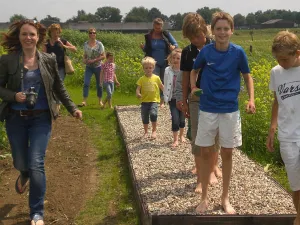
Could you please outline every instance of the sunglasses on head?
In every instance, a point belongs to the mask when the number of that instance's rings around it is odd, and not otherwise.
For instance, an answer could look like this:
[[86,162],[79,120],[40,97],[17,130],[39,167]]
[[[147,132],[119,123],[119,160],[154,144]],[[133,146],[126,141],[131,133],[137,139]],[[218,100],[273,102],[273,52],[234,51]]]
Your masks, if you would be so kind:
[[96,32],[89,32],[89,34],[96,34]]

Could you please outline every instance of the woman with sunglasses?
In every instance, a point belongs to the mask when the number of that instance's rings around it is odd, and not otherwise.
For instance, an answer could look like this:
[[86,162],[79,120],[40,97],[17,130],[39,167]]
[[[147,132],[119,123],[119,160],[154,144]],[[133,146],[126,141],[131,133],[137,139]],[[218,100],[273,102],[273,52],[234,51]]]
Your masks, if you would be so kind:
[[5,120],[6,132],[11,148],[14,167],[19,171],[19,175],[15,183],[15,189],[18,194],[25,194],[29,182],[29,202],[31,225],[44,225],[44,201],[46,189],[46,181],[44,160],[52,128],[52,121],[58,117],[58,112],[56,106],[57,100],[60,100],[70,114],[77,118],[82,118],[82,113],[71,100],[59,75],[55,55],[42,52],[38,50],[39,46],[44,42],[46,34],[46,28],[41,24],[35,21],[28,20],[14,22],[9,28],[8,33],[3,33],[1,41],[1,45],[8,53],[0,57],[0,99],[2,99],[0,106],[0,122]]
[[105,51],[104,47],[102,43],[96,39],[96,29],[91,27],[88,31],[89,35],[89,39],[88,41],[84,43],[84,52],[83,63],[86,64],[85,72],[84,77],[83,96],[83,100],[81,104],[78,106],[82,107],[87,105],[87,99],[88,97],[91,78],[94,73],[96,80],[97,95],[99,100],[99,104],[102,108],[103,105],[102,100],[102,88],[100,85],[101,60],[105,59]]

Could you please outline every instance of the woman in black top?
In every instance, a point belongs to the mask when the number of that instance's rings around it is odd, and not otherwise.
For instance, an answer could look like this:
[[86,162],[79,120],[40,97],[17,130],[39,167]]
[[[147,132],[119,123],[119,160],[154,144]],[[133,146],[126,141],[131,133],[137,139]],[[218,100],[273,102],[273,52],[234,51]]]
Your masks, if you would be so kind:
[[[49,53],[54,53],[56,56],[56,61],[58,66],[58,70],[59,76],[62,81],[64,81],[65,77],[65,67],[64,58],[66,50],[67,49],[74,52],[77,50],[76,47],[71,44],[71,43],[64,39],[60,38],[60,35],[62,31],[61,26],[58,24],[53,24],[48,27],[48,31],[47,31],[49,38],[44,46],[43,51]],[[57,105],[57,109],[60,110],[60,103],[58,100]]]
[[64,81],[65,77],[65,67],[64,60],[65,52],[67,49],[74,52],[77,50],[76,47],[71,44],[71,43],[64,39],[60,38],[60,33],[61,35],[62,30],[59,24],[53,24],[48,27],[48,33],[49,39],[47,40],[45,45],[43,51],[49,53],[53,53],[56,55],[56,59],[58,66],[59,74],[60,78]]

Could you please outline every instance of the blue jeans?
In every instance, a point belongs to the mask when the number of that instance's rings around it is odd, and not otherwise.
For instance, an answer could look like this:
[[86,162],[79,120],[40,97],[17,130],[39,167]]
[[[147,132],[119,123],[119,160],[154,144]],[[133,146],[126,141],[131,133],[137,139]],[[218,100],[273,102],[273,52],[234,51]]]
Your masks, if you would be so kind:
[[156,122],[157,120],[158,108],[158,104],[155,102],[142,102],[141,107],[141,115],[143,124],[149,124],[149,116],[151,121],[152,122]]
[[61,80],[64,81],[64,80],[66,76],[65,72],[65,68],[61,67],[59,68],[58,69],[58,73]]
[[105,89],[106,87],[107,97],[108,100],[112,98],[112,95],[114,91],[114,82],[104,82],[103,86],[104,86]]
[[179,131],[180,128],[184,128],[185,126],[185,117],[183,113],[177,109],[176,104],[176,99],[171,99],[171,101],[169,101],[169,106],[172,118],[172,131],[175,132]]
[[86,98],[88,97],[90,84],[91,78],[94,73],[96,81],[97,94],[98,98],[102,98],[102,87],[100,85],[100,77],[101,67],[95,67],[97,68],[86,66],[85,70],[84,79],[83,93],[83,97]]
[[34,116],[23,117],[16,113],[10,113],[6,118],[6,130],[9,142],[11,147],[14,167],[24,175],[29,177],[30,181],[29,200],[30,214],[31,220],[35,214],[37,214],[43,217],[44,213],[44,199],[46,188],[46,179],[44,167],[44,161],[46,149],[50,138],[52,125],[50,112],[45,112]]

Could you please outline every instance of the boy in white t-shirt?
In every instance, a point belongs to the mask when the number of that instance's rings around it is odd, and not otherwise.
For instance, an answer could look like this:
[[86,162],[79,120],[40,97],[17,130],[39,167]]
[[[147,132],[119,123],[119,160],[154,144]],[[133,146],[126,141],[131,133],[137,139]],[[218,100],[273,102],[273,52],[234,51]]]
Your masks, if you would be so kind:
[[278,124],[278,139],[280,143],[280,151],[287,173],[290,185],[293,192],[293,202],[297,212],[297,216],[294,222],[294,225],[300,225],[300,115],[300,41],[296,34],[286,31],[281,31],[275,36],[272,47],[272,53],[276,59],[279,65],[275,66],[271,71],[270,86],[269,84],[270,90],[274,91],[274,99],[272,109],[272,114],[271,123],[266,145],[268,150],[271,152],[275,151],[273,145],[275,132]]

